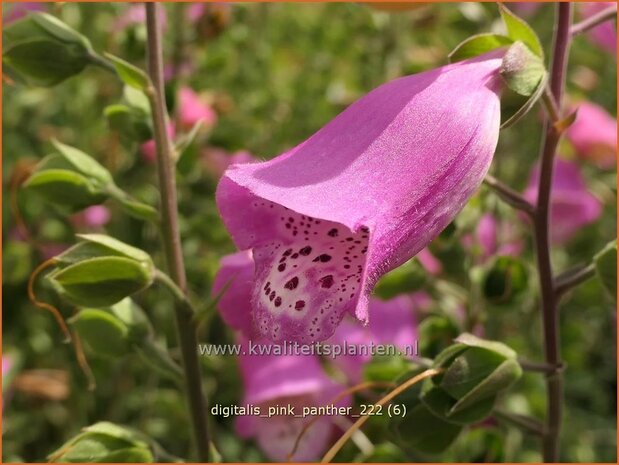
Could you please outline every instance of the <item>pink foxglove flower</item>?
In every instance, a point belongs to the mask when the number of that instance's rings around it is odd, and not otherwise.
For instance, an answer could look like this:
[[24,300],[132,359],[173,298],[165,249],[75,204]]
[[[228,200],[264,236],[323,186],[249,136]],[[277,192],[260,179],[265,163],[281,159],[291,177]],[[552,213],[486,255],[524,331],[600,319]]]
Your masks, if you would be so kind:
[[[599,200],[587,190],[585,183],[577,165],[561,159],[556,159],[551,195],[550,229],[552,242],[563,243],[570,239],[585,226],[596,221],[602,213],[602,206]],[[532,171],[527,188],[524,193],[525,198],[532,202],[536,202],[539,184],[539,166],[536,166]]]
[[522,238],[518,235],[517,231],[513,224],[505,222],[499,222],[491,213],[485,213],[480,219],[473,234],[467,235],[462,238],[462,244],[468,249],[475,249],[483,262],[494,255],[511,256],[516,256],[522,252],[524,245]]
[[341,347],[348,345],[353,345],[357,347],[354,354],[349,353],[341,355],[333,359],[333,363],[342,370],[351,384],[356,384],[362,380],[363,368],[365,364],[371,361],[372,357],[370,353],[366,351],[373,345],[392,346],[406,357],[412,357],[416,346],[417,330],[415,319],[415,300],[413,296],[404,295],[385,301],[374,298],[369,301],[370,324],[364,327],[352,318],[345,318],[337,329],[333,336],[328,340],[328,344],[337,344]]
[[198,121],[202,121],[204,126],[211,127],[217,122],[217,115],[211,106],[202,101],[197,93],[187,87],[179,89],[178,115],[181,128],[187,130],[192,128]]
[[[144,25],[146,20],[146,14],[143,5],[137,4],[128,5],[115,22],[113,26],[113,30],[120,31],[127,29],[129,27],[139,25]],[[159,19],[162,30],[166,30],[167,26],[167,16],[166,9],[163,7],[158,9]]]
[[[259,407],[262,414],[267,414],[269,406],[282,406],[291,405],[295,410],[295,414],[301,415],[304,407],[325,407],[331,405],[342,407],[349,405],[351,401],[350,396],[338,401],[334,400],[345,388],[331,380],[324,372],[316,356],[297,355],[241,355],[239,360],[245,393],[242,404]],[[314,416],[299,418],[289,414],[264,418],[254,415],[237,416],[236,430],[240,436],[246,438],[255,438],[259,446],[270,459],[276,461],[286,461],[302,429]],[[335,430],[330,416],[324,416],[308,429],[301,440],[296,452],[291,459],[296,462],[306,462],[318,459],[332,442]],[[247,340],[243,345],[247,348]]]
[[386,272],[402,264],[423,249],[456,215],[479,186],[488,169],[497,143],[500,119],[500,55],[495,52],[480,57],[395,80],[379,87],[356,102],[306,141],[275,159],[262,163],[235,165],[228,170],[217,188],[217,202],[225,224],[239,249],[252,249],[256,266],[252,301],[254,318],[260,333],[274,341],[293,340],[302,342],[323,340],[332,335],[344,315],[351,314],[364,323],[368,322],[368,300],[375,283]]
[[[615,21],[605,21],[592,29],[587,33],[590,39],[601,48],[611,53],[616,57],[617,49],[617,37]],[[581,7],[582,15],[586,18],[596,14],[605,9],[615,4],[614,2],[583,2],[578,5]]]
[[617,140],[617,120],[613,117],[603,108],[591,102],[581,102],[576,105],[578,111],[575,122],[568,128],[566,133],[567,137],[574,147],[578,155],[583,159],[591,161],[602,168],[611,168],[615,166],[616,162]]

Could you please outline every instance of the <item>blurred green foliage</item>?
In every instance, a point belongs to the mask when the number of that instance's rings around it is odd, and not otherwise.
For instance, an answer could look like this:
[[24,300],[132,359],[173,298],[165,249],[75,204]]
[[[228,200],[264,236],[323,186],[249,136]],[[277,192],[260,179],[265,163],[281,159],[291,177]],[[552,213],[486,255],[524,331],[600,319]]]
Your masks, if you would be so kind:
[[[268,159],[307,138],[355,99],[389,79],[447,63],[447,54],[469,35],[496,30],[500,19],[494,4],[447,3],[391,14],[352,4],[246,4],[214,5],[199,23],[188,25],[178,20],[189,5],[165,5],[169,17],[165,46],[166,60],[191,70],[167,82],[170,111],[175,112],[176,87],[184,84],[207,94],[220,117],[216,126],[193,141],[178,183],[183,245],[192,297],[200,306],[209,306],[210,286],[220,257],[234,248],[218,216],[213,198],[217,179],[202,162],[201,151],[208,146],[230,151],[247,150],[262,159]],[[35,308],[27,299],[26,286],[29,273],[53,250],[74,244],[74,233],[94,231],[44,205],[36,196],[16,188],[38,161],[50,153],[53,137],[92,155],[113,174],[116,183],[137,199],[156,206],[155,166],[144,162],[137,145],[109,127],[104,108],[124,102],[122,83],[100,69],[87,68],[82,74],[50,89],[27,87],[8,80],[3,81],[3,349],[18,352],[24,370],[58,369],[68,372],[68,396],[55,399],[45,381],[31,390],[14,389],[4,409],[3,461],[40,461],[83,428],[102,420],[130,425],[153,438],[172,454],[185,457],[191,441],[183,397],[176,386],[132,356],[115,360],[88,357],[97,381],[97,390],[89,392],[71,347],[62,344],[62,334],[49,314]],[[479,253],[461,246],[460,237],[472,234],[483,211],[513,225],[526,243],[523,253],[510,265],[524,281],[536,282],[529,225],[484,187],[455,222],[455,228],[438,238],[431,248],[443,265],[443,274],[422,284],[432,297],[432,308],[417,317],[431,341],[420,341],[426,357],[434,357],[455,334],[481,328],[487,338],[505,342],[527,360],[542,360],[541,331],[535,284],[515,301],[484,298],[484,293],[503,296],[504,275],[483,278]],[[590,280],[568,295],[561,307],[562,347],[566,365],[566,409],[561,456],[566,461],[616,461],[616,320],[614,303],[597,280]],[[121,3],[49,3],[49,11],[88,37],[97,52],[109,52],[143,68],[145,27],[139,24],[120,29],[114,27],[128,6]],[[540,461],[539,439],[493,419],[465,431],[447,453],[430,458],[434,461]],[[603,217],[553,253],[555,268],[561,271],[586,262],[616,236],[616,174],[583,163],[587,185],[605,204]],[[616,105],[616,61],[582,36],[574,41],[568,76],[569,96],[595,101],[614,114]],[[514,188],[521,191],[536,159],[541,131],[537,109],[512,128],[502,131],[492,173]],[[211,403],[238,404],[242,389],[234,357],[215,356],[203,359],[206,387]],[[156,230],[151,224],[125,215],[119,205],[107,203],[113,217],[104,232],[151,253],[157,264],[164,262]],[[409,454],[391,442],[386,418],[372,418],[364,432],[378,447],[366,458],[350,443],[337,458],[349,461],[414,461],[428,458]],[[542,418],[545,410],[545,390],[541,375],[526,373],[500,402],[505,409]],[[151,320],[160,345],[175,348],[171,302],[165,291],[155,287],[135,299]],[[235,436],[232,419],[211,418],[217,433],[217,446],[225,461],[264,461],[258,447]],[[214,343],[233,342],[233,335],[214,314],[200,326],[199,340]],[[552,5],[544,4],[530,19],[547,53],[551,41]],[[42,286],[39,294],[58,306],[67,319],[75,310]],[[566,142],[560,152],[568,158],[574,155]],[[27,225],[29,240],[23,241],[23,225]]]

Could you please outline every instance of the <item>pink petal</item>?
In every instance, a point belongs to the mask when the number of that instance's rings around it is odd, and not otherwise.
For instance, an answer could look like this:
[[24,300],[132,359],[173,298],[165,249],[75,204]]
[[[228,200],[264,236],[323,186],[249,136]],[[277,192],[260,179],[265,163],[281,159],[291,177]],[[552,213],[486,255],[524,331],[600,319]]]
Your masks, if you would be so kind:
[[[551,216],[550,223],[552,240],[556,243],[564,243],[570,239],[585,226],[596,221],[602,213],[602,206],[599,200],[588,191],[584,181],[577,165],[561,159],[556,159],[551,196]],[[525,198],[536,203],[539,183],[539,165],[532,170],[528,186],[524,193]]]
[[605,109],[600,106],[590,102],[581,102],[575,106],[578,111],[576,119],[572,125],[568,128],[566,135],[575,148],[578,155],[585,160],[589,160],[601,167],[609,169],[616,165],[617,136],[617,123],[616,118],[612,117]]
[[223,292],[217,306],[222,318],[226,324],[248,336],[252,335],[252,322],[250,312],[250,303],[254,272],[254,266],[251,251],[242,251],[222,258],[219,270],[212,285],[212,296],[216,296]]
[[200,119],[206,127],[210,127],[214,125],[217,119],[217,115],[211,107],[203,102],[198,95],[191,89],[187,87],[179,89],[179,121],[182,127],[187,129],[193,127]]
[[497,143],[500,115],[498,70],[502,59],[494,54],[395,80],[377,88],[355,103],[306,141],[282,155],[264,163],[236,165],[228,170],[218,186],[217,203],[225,223],[239,249],[253,249],[256,266],[256,279],[253,294],[253,313],[261,333],[273,340],[317,341],[330,336],[346,313],[352,313],[361,321],[368,322],[368,297],[380,276],[403,263],[424,248],[456,215],[479,186],[489,166]]

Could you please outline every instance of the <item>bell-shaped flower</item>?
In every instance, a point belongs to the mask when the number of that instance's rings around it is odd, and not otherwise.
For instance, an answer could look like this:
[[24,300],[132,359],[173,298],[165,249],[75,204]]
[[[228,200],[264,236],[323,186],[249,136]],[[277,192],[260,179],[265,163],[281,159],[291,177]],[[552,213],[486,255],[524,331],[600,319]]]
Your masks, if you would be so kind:
[[[236,431],[242,438],[254,438],[268,458],[275,461],[286,461],[293,450],[298,437],[308,422],[314,419],[316,415],[308,415],[302,418],[304,408],[319,407],[344,407],[349,405],[351,401],[350,395],[339,398],[345,387],[331,380],[325,373],[316,356],[292,355],[250,355],[246,353],[239,357],[240,366],[244,389],[243,405],[259,406],[261,415],[267,415],[270,407],[281,407],[292,406],[293,412],[279,412],[268,418],[255,415],[237,416]],[[333,441],[336,429],[333,423],[335,416],[327,415],[317,420],[302,437],[291,460],[297,462],[304,462],[318,460]],[[248,341],[243,341],[242,346],[247,348]]]
[[[588,191],[578,166],[565,160],[556,159],[551,191],[550,224],[551,240],[556,243],[563,243],[569,240],[585,226],[596,221],[602,213],[602,206],[600,201]],[[540,175],[539,166],[535,166],[531,173],[528,186],[524,193],[524,197],[531,202],[537,202]]]
[[616,164],[617,138],[617,120],[613,117],[602,107],[593,103],[587,101],[578,103],[576,107],[578,111],[574,122],[568,129],[566,133],[567,137],[574,147],[579,157],[592,162],[602,168],[613,168]]
[[489,167],[497,142],[500,122],[501,52],[494,52],[479,57],[395,80],[377,88],[353,104],[310,138],[287,152],[267,162],[236,165],[230,168],[219,183],[216,198],[225,224],[240,250],[252,249],[256,265],[252,295],[253,316],[260,333],[274,341],[294,340],[301,342],[324,340],[333,334],[344,315],[351,314],[364,323],[368,322],[368,300],[375,283],[383,274],[405,262],[420,251],[449,224],[480,185]]

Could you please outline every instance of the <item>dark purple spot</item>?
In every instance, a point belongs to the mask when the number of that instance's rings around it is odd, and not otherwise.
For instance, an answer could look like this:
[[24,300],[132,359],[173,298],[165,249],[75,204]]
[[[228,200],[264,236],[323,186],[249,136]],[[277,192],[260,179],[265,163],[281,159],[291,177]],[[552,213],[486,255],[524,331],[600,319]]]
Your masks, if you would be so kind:
[[288,223],[286,223],[285,226],[288,230],[289,229],[291,228],[291,225]]
[[281,305],[282,301],[281,297],[277,296],[279,297],[275,298],[274,303],[275,307],[279,307]]
[[275,291],[274,292],[273,290],[269,296],[269,300],[272,301],[273,301],[273,298],[274,300],[276,294]]
[[293,249],[287,249],[283,254],[283,256],[289,256],[293,251]]
[[299,278],[295,276],[287,282],[286,283],[284,286],[286,289],[292,290],[296,289],[299,283]]
[[332,257],[330,255],[326,254],[321,254],[314,259],[313,262],[320,262],[325,263],[330,261]]
[[349,269],[351,267],[349,266],[351,265],[348,264],[344,265],[345,270],[346,269]]
[[268,289],[270,286],[270,282],[267,282],[265,285],[264,290]]
[[284,263],[283,263],[278,266],[278,271],[283,272],[286,268],[286,264]]
[[327,275],[319,279],[319,282],[322,288],[330,288],[333,284],[334,282],[333,275]]
[[305,306],[305,301],[301,300],[297,301],[296,300],[295,306],[295,310],[299,311],[303,309]]
[[336,228],[332,228],[334,229],[329,230],[327,234],[331,237],[337,237],[338,235],[338,230]]
[[313,249],[309,246],[306,246],[299,250],[299,254],[306,256],[310,254],[312,250]]
[[294,259],[298,258],[299,254],[298,253],[294,253],[291,257],[293,259]]

